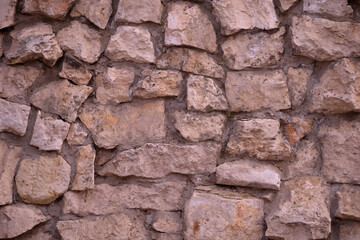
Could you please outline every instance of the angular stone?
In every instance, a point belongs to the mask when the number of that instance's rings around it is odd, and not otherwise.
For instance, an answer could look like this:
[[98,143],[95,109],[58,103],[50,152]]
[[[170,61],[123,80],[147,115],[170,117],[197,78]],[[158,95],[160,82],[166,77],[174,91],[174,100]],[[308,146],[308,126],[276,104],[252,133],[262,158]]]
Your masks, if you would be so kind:
[[111,15],[112,11],[112,0],[79,0],[72,10],[71,15],[73,17],[81,16],[82,15],[86,17],[87,19],[98,27],[102,29],[105,29]]
[[247,0],[230,0],[226,1],[220,0],[211,1],[214,9],[213,13],[217,21],[220,25],[221,29],[221,33],[225,35],[230,35],[243,29],[251,29],[255,28],[262,29],[273,29],[278,27],[279,21],[275,11],[275,8],[272,0],[257,1]]
[[31,229],[35,226],[50,219],[50,217],[44,215],[40,209],[32,205],[23,204],[21,203],[12,205],[8,205],[0,208],[0,238],[4,239],[5,238],[12,238],[17,236]]
[[151,235],[152,239],[159,240],[182,240],[184,239],[181,234],[172,234],[166,233],[152,232]]
[[152,22],[156,23],[161,24],[161,18],[163,10],[163,6],[161,0],[144,1],[142,0],[120,0],[118,4],[117,13],[116,11],[115,20],[117,22],[129,22],[133,23]]
[[156,64],[158,68],[173,68],[200,75],[216,78],[223,78],[225,75],[224,71],[221,66],[217,64],[215,60],[208,54],[204,52],[196,50],[183,48],[170,48],[157,60]]
[[227,119],[226,116],[220,113],[210,113],[208,114],[193,112],[177,111],[173,113],[174,124],[175,128],[179,131],[182,137],[187,140],[193,142],[205,141],[210,140],[221,141],[225,125]]
[[[73,122],[77,117],[77,113],[80,107],[85,101],[88,97],[92,91],[91,87],[80,85],[75,85],[66,80],[62,80],[60,81],[53,81],[43,86],[36,91],[30,98],[30,103],[35,106],[46,112],[57,114],[68,121]],[[56,89],[56,91],[53,90]]]
[[224,58],[227,64],[230,69],[240,70],[247,67],[258,68],[267,67],[272,66],[278,64],[281,59],[284,52],[284,39],[285,29],[283,26],[280,30],[272,34],[261,32],[253,34],[248,33],[246,34],[240,34],[233,36],[229,37],[221,46],[224,53]]
[[154,46],[151,40],[151,35],[148,29],[144,27],[140,26],[136,27],[130,26],[119,26],[116,30],[115,34],[111,36],[110,41],[104,54],[111,60],[116,62],[119,61],[132,61],[140,63],[154,63],[156,59],[155,54]]
[[24,62],[36,60],[40,60],[49,66],[52,67],[63,54],[63,53],[56,39],[53,31],[52,26],[46,23],[39,22],[27,27],[22,28],[13,30],[10,34],[13,39],[9,50],[5,54],[7,59],[10,64],[24,63]]
[[360,239],[360,223],[356,222],[347,222],[341,225],[340,224],[339,235],[339,240],[356,240]]
[[102,104],[110,104],[108,103],[116,104],[131,101],[130,88],[135,78],[135,69],[132,67],[107,67],[97,75],[95,79],[96,87],[96,99]]
[[237,195],[229,195],[208,193],[197,190],[193,192],[192,197],[186,202],[184,211],[186,229],[185,234],[185,239],[209,240],[232,239],[239,239],[260,240],[263,235],[263,228],[262,224],[264,216],[263,208],[264,204],[263,200],[247,196]]
[[299,1],[297,0],[280,0],[280,10],[283,12],[287,11],[289,9]]
[[149,143],[139,148],[125,151],[118,154],[109,162],[104,165],[97,173],[102,176],[111,176],[113,175],[122,177],[133,176],[151,178],[158,178],[163,177],[171,173],[190,174],[206,173],[209,174],[215,172],[217,160],[220,157],[221,145],[215,143],[207,142],[194,145],[153,144]]
[[0,29],[7,28],[5,27],[13,26],[15,23],[15,14],[16,10],[17,0],[4,0],[0,1]]
[[311,132],[312,126],[312,120],[310,119],[301,118],[297,117],[292,117],[291,122],[287,124],[285,130],[286,136],[290,144],[292,145],[298,142],[304,137]]
[[224,90],[220,87],[218,83],[213,79],[201,76],[194,75],[190,75],[187,80],[187,110],[196,110],[204,112],[209,112],[215,110],[224,111],[228,110],[228,105]]
[[21,160],[20,167],[15,178],[17,190],[20,197],[25,203],[42,204],[48,204],[54,201],[68,190],[70,180],[71,166],[59,155],[55,157],[51,157],[41,156],[37,158]]
[[239,161],[229,162],[219,165],[216,170],[216,183],[219,184],[234,186],[253,187],[253,188],[268,189],[279,190],[281,181],[281,173],[279,169],[274,166],[270,164],[261,164],[253,161],[247,160],[237,160]]
[[169,5],[168,9],[168,13],[165,28],[165,45],[170,46],[179,46],[183,45],[197,48],[212,52],[215,52],[217,49],[216,38],[216,34],[213,26],[207,15],[204,13],[198,5],[187,2],[176,2]]
[[324,0],[320,1],[316,0],[304,0],[303,3],[303,11],[308,13],[319,14],[326,14],[331,15],[335,17],[352,17],[353,15],[353,10],[351,6],[349,5],[347,0]]
[[72,213],[81,216],[86,216],[91,214],[96,215],[102,215],[117,212],[125,208],[131,209],[136,208],[147,210],[150,209],[164,211],[176,211],[182,209],[182,196],[184,193],[186,185],[186,181],[167,181],[167,182],[147,184],[124,184],[116,186],[112,186],[105,184],[95,185],[95,189],[84,192],[67,192],[64,196],[64,206],[63,210],[64,214]]
[[58,19],[62,19],[64,18],[71,7],[75,0],[64,0],[60,1],[56,0],[25,0],[23,4],[22,13],[33,14],[38,14],[43,15],[50,18]]
[[164,100],[156,100],[148,102],[142,102],[123,104],[118,106],[100,105],[96,105],[90,102],[84,105],[84,106],[79,117],[89,130],[96,145],[102,148],[111,149],[119,145],[123,148],[138,146],[148,142],[162,140],[166,135],[164,102]]
[[35,123],[33,133],[30,143],[30,145],[38,147],[40,150],[51,151],[61,151],[63,143],[68,133],[70,126],[70,124],[62,120],[49,117],[42,117],[39,110]]
[[179,71],[163,70],[156,70],[146,69],[141,72],[141,78],[134,88],[133,91],[133,96],[141,98],[150,98],[172,96],[177,96],[180,94],[181,90],[182,75]]
[[170,233],[178,233],[182,231],[183,229],[183,225],[182,221],[181,216],[178,212],[159,212],[155,213],[154,219],[152,223],[152,226],[156,231]]
[[87,146],[81,146],[77,148],[77,154],[75,158],[76,168],[76,172],[74,180],[72,184],[71,190],[76,191],[81,191],[94,188],[94,165],[96,154],[96,152],[94,148],[90,145],[85,145]]
[[87,85],[92,77],[92,76],[91,72],[86,69],[82,64],[75,60],[70,58],[65,58],[62,65],[62,69],[60,73],[59,74],[60,77],[68,79],[79,85]]
[[0,205],[11,204],[13,201],[13,181],[15,174],[16,167],[20,159],[22,152],[22,148],[8,145],[5,141],[0,140],[0,180],[1,184],[0,193]]
[[56,238],[52,236],[51,232],[48,230],[46,225],[42,225],[40,226],[34,227],[32,230],[25,233],[20,236],[15,238],[14,240],[56,240]]
[[295,107],[299,107],[304,102],[306,95],[307,86],[313,72],[313,70],[301,67],[300,68],[296,68],[290,67],[288,70],[287,74],[288,80],[288,86],[290,94],[292,106]]
[[339,190],[339,191],[336,192],[338,203],[338,204],[335,216],[342,219],[348,219],[358,221],[360,220],[360,207],[358,203],[358,202],[360,198],[360,187],[358,186],[346,185],[342,185]]
[[304,15],[301,18],[293,17],[291,29],[292,34],[291,37],[292,45],[294,54],[308,57],[318,61],[329,61],[344,57],[355,57],[360,56],[360,37],[356,33],[360,32],[360,24],[348,22],[335,22],[330,20],[319,18],[315,18]]
[[252,119],[250,120],[243,120],[235,121],[233,128],[233,130],[226,148],[226,152],[231,155],[237,155],[245,153],[260,160],[286,160],[290,159],[291,153],[291,148],[284,140],[281,133],[279,120],[269,119]]
[[272,239],[326,239],[331,231],[331,219],[329,210],[330,206],[330,202],[329,198],[330,194],[330,188],[322,178],[309,176],[311,177],[304,177],[289,181],[284,183],[277,197],[270,209],[272,209],[266,219],[267,227],[266,236]]
[[88,26],[77,21],[72,21],[70,26],[64,28],[60,30],[57,34],[57,39],[61,47],[64,51],[68,51],[76,57],[88,63],[92,64],[97,61],[104,50],[104,47],[102,42],[102,38],[101,34],[97,31],[88,27]]
[[67,137],[67,141],[69,145],[81,145],[85,144],[87,139],[88,133],[83,125],[79,123],[72,123],[69,130]]
[[24,136],[26,131],[29,116],[31,108],[32,107],[20,104],[7,101],[0,98],[0,132],[4,131],[13,133],[17,135]]
[[252,71],[232,72],[228,72],[225,84],[225,88],[227,99],[228,99],[231,111],[236,112],[243,111],[248,112],[268,109],[273,111],[277,111],[290,108],[291,106],[286,77],[282,70],[268,70],[270,71],[256,72]]

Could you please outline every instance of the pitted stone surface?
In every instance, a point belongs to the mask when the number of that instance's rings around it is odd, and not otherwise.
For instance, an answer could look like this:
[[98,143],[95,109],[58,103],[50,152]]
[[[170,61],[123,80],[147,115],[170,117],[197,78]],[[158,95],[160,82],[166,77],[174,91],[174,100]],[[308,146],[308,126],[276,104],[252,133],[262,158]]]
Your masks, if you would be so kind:
[[320,1],[314,0],[304,0],[303,3],[303,8],[304,12],[315,14],[328,14],[337,17],[352,17],[353,15],[353,10],[351,6],[349,5],[347,0],[324,0]]
[[161,0],[144,1],[142,0],[120,0],[118,4],[117,13],[116,11],[115,20],[117,22],[129,22],[133,23],[152,22],[160,24],[161,22],[161,18],[163,10],[163,6]]
[[94,148],[90,145],[85,145],[87,146],[81,146],[77,148],[77,151],[75,159],[76,169],[76,173],[72,185],[71,189],[74,191],[81,191],[94,188],[94,165],[96,154],[96,152]]
[[337,209],[335,216],[342,219],[346,219],[358,221],[360,220],[360,208],[358,204],[358,200],[360,197],[360,188],[359,186],[347,185],[341,185],[340,190],[336,192],[338,204]]
[[70,80],[75,83],[81,85],[87,85],[92,77],[92,73],[86,69],[83,65],[74,59],[69,58],[65,58],[63,62],[61,71],[59,74],[60,77]]
[[7,131],[5,132],[10,132],[21,136],[25,135],[28,123],[28,120],[31,108],[30,106],[20,104],[11,102],[5,100],[0,98],[0,132]]
[[64,18],[75,1],[76,0],[60,0],[62,1],[56,0],[25,0],[23,4],[22,12],[24,13],[31,14],[38,14],[43,15],[47,17],[56,19],[60,19]]
[[313,70],[306,68],[302,67],[296,68],[290,67],[287,72],[288,84],[289,92],[290,94],[292,107],[297,107],[301,106],[305,99],[306,95],[307,87],[310,79],[313,72]]

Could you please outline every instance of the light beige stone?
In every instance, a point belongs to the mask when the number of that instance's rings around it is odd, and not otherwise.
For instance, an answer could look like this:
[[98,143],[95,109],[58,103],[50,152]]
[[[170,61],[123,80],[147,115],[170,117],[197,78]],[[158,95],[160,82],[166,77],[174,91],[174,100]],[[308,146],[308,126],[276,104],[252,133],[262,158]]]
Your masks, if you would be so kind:
[[326,14],[331,15],[335,17],[352,17],[353,15],[353,10],[351,6],[349,5],[347,0],[324,0],[320,1],[316,0],[304,0],[303,3],[303,11],[308,13],[317,14]]
[[86,69],[83,65],[74,59],[69,58],[65,58],[63,62],[61,71],[59,74],[60,77],[70,80],[75,83],[81,85],[87,85],[91,79],[93,77],[92,76],[91,72]]
[[271,34],[265,32],[240,34],[234,36],[230,36],[221,46],[224,53],[224,58],[227,64],[230,69],[240,70],[247,67],[256,68],[260,68],[272,66],[278,64],[282,57],[284,52],[284,40],[285,28],[283,27],[278,31]]
[[316,177],[303,177],[297,179],[291,180],[287,182],[282,186],[277,198],[269,208],[272,209],[266,218],[267,227],[266,236],[272,239],[326,239],[331,231],[331,219],[329,210],[330,206],[330,188],[322,178]]
[[76,122],[77,123],[72,123],[71,125],[66,139],[69,145],[82,145],[86,143],[88,135],[88,133],[85,127],[81,124]]
[[237,155],[247,153],[252,157],[256,157],[260,160],[286,160],[290,159],[291,153],[291,147],[284,140],[281,133],[279,120],[269,119],[253,119],[249,120],[239,120],[234,122],[233,130],[226,148],[226,152],[231,155]]
[[290,98],[288,90],[286,76],[282,70],[267,70],[269,71],[258,72],[252,71],[232,72],[228,72],[225,84],[225,88],[227,99],[228,99],[231,111],[236,112],[243,111],[248,112],[262,110],[268,110],[277,111],[290,108],[291,106]]
[[3,0],[1,1],[0,2],[0,29],[1,29],[12,26],[15,24],[15,14],[16,10],[17,0]]
[[356,222],[347,222],[340,225],[339,234],[339,240],[356,240],[360,239],[360,223]]
[[115,20],[117,22],[128,22],[137,23],[148,22],[152,22],[160,24],[161,22],[161,18],[163,10],[163,6],[161,0],[144,1],[142,0],[120,0],[118,4],[117,13],[116,11]]
[[64,18],[75,1],[76,0],[60,0],[62,1],[56,0],[25,0],[23,4],[22,13],[33,14],[38,14],[43,15],[50,18],[58,19],[62,19]]
[[27,159],[22,160],[15,179],[17,190],[20,197],[25,203],[42,204],[48,204],[54,201],[68,190],[70,180],[71,166],[59,155],[55,157],[51,157],[41,156],[37,158]]
[[215,52],[217,49],[216,38],[216,34],[213,26],[207,15],[204,13],[198,5],[187,2],[180,1],[180,2],[171,3],[168,9],[167,17],[165,25],[165,45],[170,46],[189,46],[205,50],[211,52]]
[[287,74],[288,80],[288,86],[291,99],[292,107],[297,107],[301,106],[304,101],[306,96],[306,92],[309,81],[313,72],[313,70],[302,67],[298,68],[289,67]]
[[214,7],[213,13],[217,21],[220,25],[221,29],[221,33],[225,35],[230,35],[243,29],[251,29],[255,28],[262,29],[273,29],[278,27],[279,23],[278,17],[276,14],[274,5],[272,0],[255,1],[251,0],[229,0],[225,1],[221,0],[212,1],[213,9]]
[[335,216],[342,219],[348,219],[358,221],[360,220],[360,207],[358,203],[358,202],[360,198],[360,187],[358,186],[346,185],[342,185],[338,191],[336,192],[338,205],[336,211]]
[[156,231],[168,233],[178,233],[182,231],[183,229],[183,225],[180,213],[176,212],[158,212],[156,213],[155,214],[154,219],[152,223],[152,226]]
[[285,128],[285,132],[287,139],[291,145],[293,145],[298,142],[308,134],[311,132],[312,126],[312,120],[298,117],[292,117],[290,123],[287,124]]
[[289,9],[293,6],[299,1],[297,0],[280,0],[280,10],[283,12],[287,11]]
[[0,98],[0,132],[4,131],[13,133],[17,135],[24,136],[26,132],[26,129],[28,124],[28,120],[31,108],[30,106],[20,104],[7,101]]
[[144,27],[140,26],[132,27],[134,26],[119,26],[116,30],[115,34],[111,36],[110,41],[104,54],[111,60],[116,62],[119,61],[132,61],[140,63],[154,63],[156,59],[155,56],[155,52],[153,43],[151,39],[151,35],[148,29]]
[[90,145],[85,145],[87,146],[81,146],[77,148],[77,153],[75,158],[76,170],[74,181],[73,181],[71,189],[74,191],[81,191],[94,188],[94,165],[96,154],[96,152],[94,148]]

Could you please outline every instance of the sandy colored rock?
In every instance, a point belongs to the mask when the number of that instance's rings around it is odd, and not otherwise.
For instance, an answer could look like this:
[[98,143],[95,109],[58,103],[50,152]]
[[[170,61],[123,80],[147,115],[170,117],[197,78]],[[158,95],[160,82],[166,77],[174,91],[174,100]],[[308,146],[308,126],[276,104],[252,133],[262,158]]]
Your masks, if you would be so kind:
[[276,199],[272,204],[270,213],[266,218],[267,227],[266,236],[272,239],[326,239],[331,231],[331,219],[329,210],[330,204],[330,188],[322,178],[316,177],[302,177],[284,183]]
[[251,187],[263,189],[268,189],[279,190],[281,181],[281,173],[279,169],[274,166],[270,164],[257,163],[253,161],[247,160],[237,160],[239,161],[229,162],[219,165],[216,170],[216,183],[218,184],[234,186]]
[[28,120],[31,108],[30,106],[20,104],[11,102],[5,100],[0,98],[0,132],[4,132],[4,131],[13,133],[20,136],[24,136],[26,132],[26,129],[28,124]]
[[251,0],[230,0],[226,1],[220,0],[212,1],[213,8],[213,14],[220,25],[221,29],[221,33],[225,35],[230,35],[243,29],[251,29],[255,28],[262,29],[273,29],[278,27],[279,23],[278,17],[276,14],[274,5],[272,0],[255,1]]
[[287,11],[289,9],[293,6],[299,1],[297,0],[279,0],[280,2],[280,10],[283,12]]
[[284,52],[284,39],[285,29],[283,26],[280,30],[272,34],[264,32],[255,33],[239,34],[234,36],[230,36],[221,46],[224,53],[224,58],[227,64],[230,69],[240,70],[248,67],[255,68],[259,68],[272,66],[278,64],[281,59]]
[[86,143],[88,135],[88,133],[85,127],[81,124],[76,122],[77,123],[72,123],[71,125],[66,139],[69,145],[82,145]]
[[84,105],[79,116],[81,120],[89,130],[96,145],[102,148],[111,149],[117,146],[124,148],[142,145],[147,142],[162,140],[166,135],[164,100],[154,100],[154,101],[123,104],[118,106],[101,105],[97,105],[90,102]]
[[225,84],[225,88],[227,99],[228,99],[231,111],[236,112],[243,111],[248,112],[268,109],[273,111],[277,111],[290,108],[291,107],[290,98],[287,85],[287,79],[282,70],[267,70],[269,71],[258,72],[252,71],[232,72],[228,72]]
[[201,76],[194,75],[190,75],[187,80],[187,110],[195,110],[203,112],[209,112],[215,110],[224,111],[228,110],[228,105],[224,90],[220,87],[218,83],[213,79]]
[[338,203],[338,204],[335,216],[342,219],[348,219],[358,221],[360,220],[360,207],[358,203],[358,201],[360,198],[360,188],[359,186],[347,185],[342,185],[339,190],[339,191],[336,192]]
[[90,145],[85,145],[87,146],[81,146],[77,148],[77,154],[75,158],[76,167],[76,171],[74,180],[72,184],[71,190],[76,191],[81,191],[94,188],[94,165],[96,154],[96,152],[94,148]]
[[159,240],[182,240],[184,239],[182,235],[180,234],[163,233],[155,232],[151,232],[151,235],[152,239]]
[[151,35],[148,29],[144,27],[140,26],[135,27],[131,26],[119,26],[116,30],[115,34],[111,36],[110,41],[104,54],[111,60],[116,62],[119,61],[133,61],[139,63],[154,63],[156,59],[155,56],[155,52],[153,43],[151,39]]
[[269,119],[253,119],[249,120],[239,120],[234,122],[233,130],[226,148],[226,152],[231,155],[237,155],[247,153],[251,157],[255,157],[261,160],[286,160],[290,159],[291,153],[291,148],[284,140],[281,133],[279,120]]
[[88,27],[88,25],[83,24],[77,21],[72,21],[70,25],[62,29],[58,32],[56,36],[60,46],[63,50],[68,52],[80,59],[86,62],[91,64],[97,61],[104,50],[101,34],[97,31]]
[[133,96],[141,98],[153,98],[158,97],[177,96],[180,94],[181,90],[182,75],[179,71],[165,70],[156,70],[146,69],[141,72],[141,78],[134,88],[133,91]]
[[[30,103],[35,106],[39,108],[43,111],[53,113],[59,115],[66,120],[71,122],[75,121],[77,117],[77,113],[80,107],[85,101],[88,97],[92,91],[91,87],[80,85],[75,85],[66,80],[62,80],[60,81],[53,81],[39,88],[36,92],[31,95],[30,99]],[[55,88],[58,91],[54,91]]]
[[349,5],[347,0],[324,0],[320,1],[316,0],[304,0],[303,3],[303,11],[308,13],[317,14],[326,14],[331,15],[335,17],[352,17],[353,15],[353,10],[351,6]]
[[211,52],[215,52],[217,49],[216,38],[216,34],[213,26],[207,15],[201,9],[199,5],[187,2],[179,2],[171,3],[168,9],[168,13],[165,25],[165,45],[170,46],[189,46],[205,50]]
[[17,190],[20,197],[25,203],[42,204],[48,204],[56,200],[60,196],[64,194],[69,189],[71,166],[59,155],[55,157],[51,157],[41,156],[37,158],[27,159],[21,160],[20,167],[15,178]]
[[312,120],[298,117],[293,117],[290,122],[286,125],[285,130],[286,136],[290,144],[293,145],[298,142],[308,134],[311,132],[312,126]]
[[183,229],[183,225],[180,213],[176,212],[156,212],[152,224],[152,226],[156,231],[170,233],[178,233],[182,231]]
[[15,24],[15,14],[16,10],[17,0],[2,0],[0,3],[0,29],[1,29],[12,26]]
[[69,58],[65,58],[63,62],[61,71],[59,74],[60,77],[70,80],[77,84],[82,85],[87,85],[92,77],[92,76],[91,72],[86,69],[83,65],[74,59]]
[[132,67],[107,67],[97,75],[95,79],[96,87],[96,99],[102,104],[110,104],[108,103],[116,104],[131,101],[130,88],[135,78],[135,69]]
[[33,205],[29,205],[20,203],[12,205],[8,205],[0,208],[0,238],[4,239],[5,238],[12,238],[17,236],[31,229],[35,226],[50,219],[50,217],[44,215],[41,210]]
[[12,42],[10,48],[5,53],[6,58],[10,64],[24,63],[24,62],[36,60],[40,60],[46,64],[50,67],[54,66],[58,59],[64,55],[58,43],[52,28],[52,26],[46,23],[39,22],[30,26],[22,28],[15,28],[15,30],[11,31],[10,34],[12,38]]
[[177,111],[173,113],[173,117],[174,125],[184,139],[193,142],[205,141],[210,140],[221,141],[225,125],[227,119],[226,116],[220,113],[201,113],[193,112]]
[[360,55],[360,23],[342,22],[335,22],[330,20],[319,18],[315,18],[304,15],[301,18],[293,17],[291,28],[291,38],[293,50],[293,54],[309,57],[317,61],[329,61],[344,57],[356,57]]
[[46,225],[35,226],[31,231],[26,232],[26,233],[19,236],[14,239],[15,240],[57,240],[51,234],[51,233],[47,228],[46,230]]
[[148,143],[139,148],[125,151],[119,153],[109,162],[104,165],[97,173],[102,176],[111,176],[113,175],[122,177],[133,176],[151,178],[158,178],[163,177],[171,173],[188,174],[194,174],[203,173],[210,174],[215,172],[217,160],[220,157],[221,145],[216,143],[207,142],[194,145],[155,144]]
[[163,10],[163,6],[161,0],[144,1],[142,0],[120,0],[118,4],[117,13],[116,11],[115,20],[117,22],[129,22],[133,23],[152,22],[160,24],[161,22],[161,18]]
[[356,240],[360,239],[360,223],[356,222],[347,222],[340,225],[339,234],[339,240]]
[[313,72],[311,69],[309,69],[302,67],[296,68],[290,67],[288,70],[287,74],[288,80],[288,86],[290,94],[291,99],[292,107],[297,107],[301,106],[305,99],[306,95],[307,86]]
[[62,1],[56,0],[25,0],[23,4],[22,13],[43,15],[50,18],[59,19],[63,19],[67,14],[69,10],[75,1],[76,0],[60,0]]
[[84,192],[75,192],[69,191],[64,196],[64,204],[63,213],[65,214],[72,213],[81,216],[86,216],[91,214],[96,215],[102,215],[117,212],[125,208],[133,209],[137,208],[146,210],[150,209],[164,211],[174,211],[182,209],[182,196],[185,190],[186,185],[186,181],[166,181],[168,182],[143,184],[124,184],[116,186],[112,186],[105,184],[95,185],[95,189]]

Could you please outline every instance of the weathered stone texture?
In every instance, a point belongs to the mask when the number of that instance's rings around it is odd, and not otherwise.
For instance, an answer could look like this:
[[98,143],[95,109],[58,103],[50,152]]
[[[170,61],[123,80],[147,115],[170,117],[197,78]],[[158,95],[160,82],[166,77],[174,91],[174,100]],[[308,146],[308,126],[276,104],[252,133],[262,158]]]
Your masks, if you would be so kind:
[[5,27],[13,26],[15,23],[15,14],[16,10],[17,0],[2,0],[0,3],[0,29],[7,28]]
[[82,85],[87,85],[92,77],[92,76],[91,72],[86,69],[83,65],[74,59],[69,58],[65,58],[62,65],[62,69],[60,73],[59,74],[60,77],[65,78],[72,81],[77,84]]
[[178,233],[182,231],[183,229],[183,225],[181,217],[179,213],[177,212],[157,212],[154,217],[153,221],[152,226],[156,231],[170,233]]
[[297,107],[301,106],[305,99],[308,83],[310,79],[313,72],[311,69],[303,68],[304,67],[296,68],[290,67],[288,70],[287,74],[288,80],[288,86],[291,99],[292,107]]
[[347,0],[324,0],[320,1],[316,0],[304,0],[303,3],[303,8],[304,12],[310,13],[321,14],[326,14],[331,15],[337,17],[352,17],[353,15],[353,10],[351,6],[349,5]]
[[106,26],[108,22],[112,12],[112,0],[79,0],[75,6],[74,7],[71,13],[71,16],[75,17],[83,15],[84,16],[91,22],[101,29],[105,29]]
[[71,7],[75,1],[76,0],[60,0],[62,1],[56,0],[25,0],[23,4],[22,12],[24,13],[31,14],[38,14],[43,15],[47,17],[56,19],[60,19],[64,18]]
[[25,234],[23,234],[13,239],[16,240],[56,240],[56,238],[52,236],[51,231],[48,229],[47,229],[46,225],[35,226],[31,231],[29,231]]
[[286,136],[290,144],[293,145],[298,142],[304,137],[311,132],[312,126],[312,120],[298,117],[292,117],[290,123],[286,124],[285,130]]
[[76,122],[77,123],[72,123],[69,129],[69,130],[68,134],[66,138],[69,145],[82,145],[86,143],[88,135],[88,133],[85,127],[81,124]]
[[360,198],[360,186],[344,185],[340,187],[339,191],[336,192],[338,204],[337,209],[335,216],[342,219],[347,219],[359,221],[360,219],[360,207],[358,203],[358,201]]
[[352,223],[347,222],[340,225],[339,234],[339,240],[356,240],[360,239],[360,223],[356,222],[350,222]]
[[2,47],[3,43],[3,36],[0,32],[0,59],[2,57],[3,53],[3,45]]
[[95,149],[90,145],[85,145],[87,146],[81,146],[77,148],[77,154],[75,158],[76,167],[76,171],[73,183],[71,189],[74,191],[81,191],[94,188],[94,165],[96,153]]
[[144,1],[142,0],[120,0],[118,4],[117,13],[116,11],[115,20],[117,22],[128,22],[137,23],[148,22],[152,22],[160,24],[161,22],[161,18],[163,10],[163,6],[161,0]]
[[24,136],[27,128],[30,111],[31,107],[29,106],[24,105],[7,101],[0,98],[0,132],[4,131],[13,133],[17,135]]
[[297,0],[279,0],[280,2],[280,10],[283,12],[287,11],[289,9],[293,6],[299,1]]

